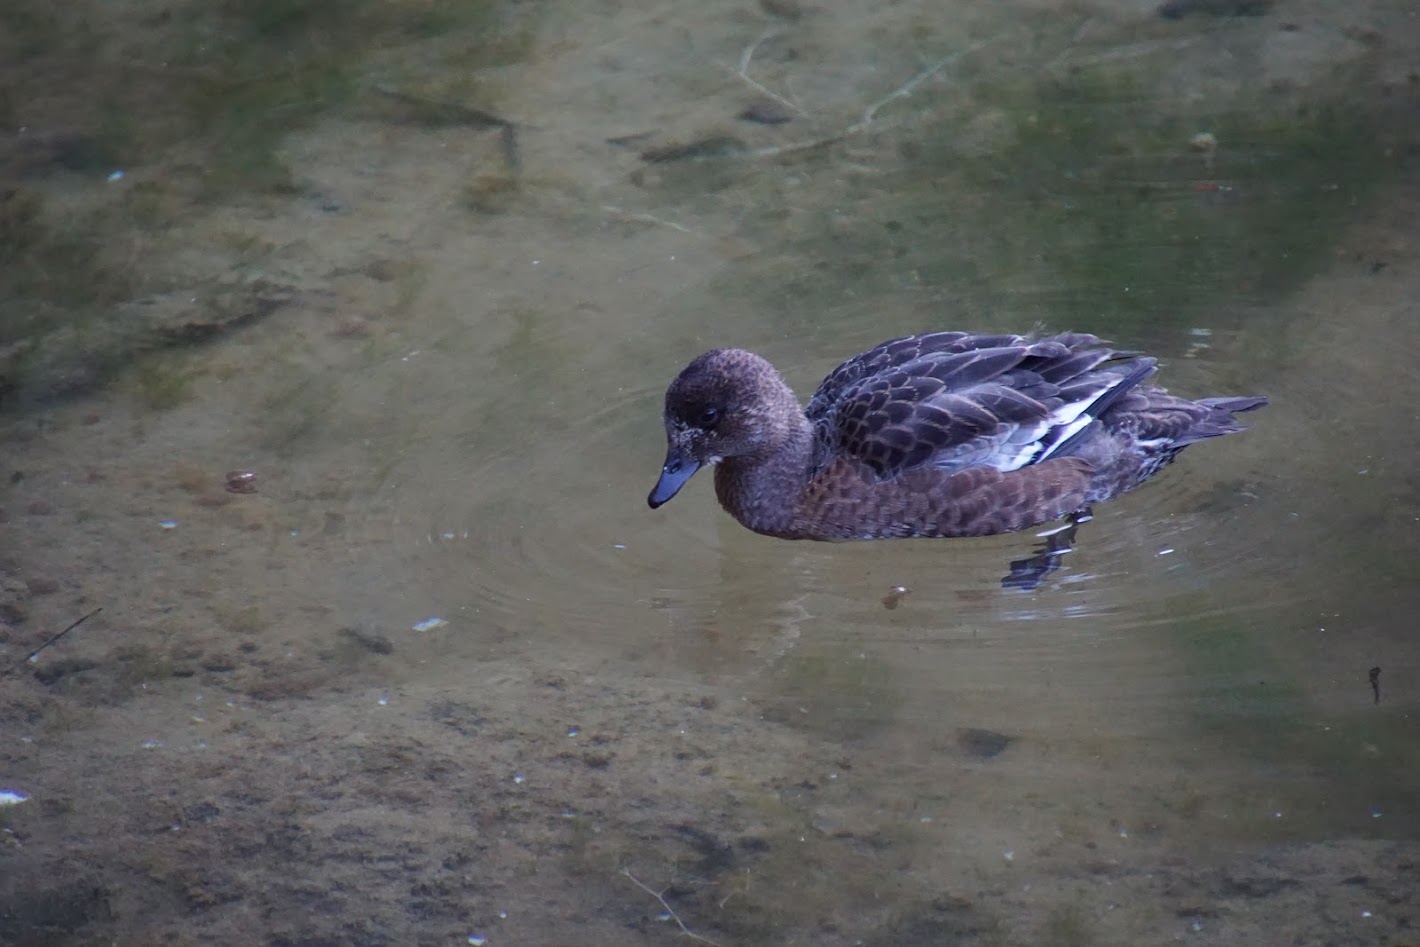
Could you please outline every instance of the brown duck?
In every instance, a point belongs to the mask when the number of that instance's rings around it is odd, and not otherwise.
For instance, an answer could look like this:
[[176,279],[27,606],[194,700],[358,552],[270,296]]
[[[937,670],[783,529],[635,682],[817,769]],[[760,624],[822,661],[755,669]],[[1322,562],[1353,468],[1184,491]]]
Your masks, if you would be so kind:
[[1065,516],[1083,517],[1090,504],[1117,496],[1150,478],[1190,443],[1243,430],[1232,414],[1267,405],[1266,397],[1213,397],[1191,402],[1145,382],[1156,371],[1156,359],[1112,349],[1094,335],[1070,333],[1034,340],[1022,336],[940,332],[889,340],[840,364],[821,384],[804,409],[769,361],[737,348],[711,350],[692,361],[668,387],[663,410],[668,449],[662,474],[647,500],[653,509],[669,501],[702,466],[715,465],[715,489],[721,505],[744,526],[762,534],[790,539],[859,540],[899,537],[979,536],[1018,530]]

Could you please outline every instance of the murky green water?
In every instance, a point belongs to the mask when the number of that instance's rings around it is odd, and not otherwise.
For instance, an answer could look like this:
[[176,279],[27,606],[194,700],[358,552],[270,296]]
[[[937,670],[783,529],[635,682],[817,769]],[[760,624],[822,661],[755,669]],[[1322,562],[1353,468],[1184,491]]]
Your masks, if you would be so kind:
[[[1417,547],[1415,299],[1420,297],[1414,11],[1405,3],[1200,6],[1181,20],[1136,7],[677,3],[504,9],[352,2],[171,10],[136,2],[84,23],[35,7],[9,14],[1,116],[19,132],[0,163],[0,788],[27,798],[0,809],[0,941],[22,944],[669,943],[690,935],[719,944],[1407,944],[1417,911]],[[934,328],[1037,329],[1094,331],[1162,358],[1161,382],[1180,395],[1268,393],[1247,434],[1195,447],[1148,487],[1099,508],[1061,570],[1029,594],[999,586],[1036,537],[834,545],[773,541],[738,528],[700,481],[655,513],[644,504],[662,456],[660,396],[687,359],[716,344],[761,351],[804,396],[839,360],[890,336]],[[753,102],[790,121],[765,125],[735,117]],[[254,494],[225,489],[235,472],[255,473]],[[44,641],[93,608],[103,611],[50,646]]]

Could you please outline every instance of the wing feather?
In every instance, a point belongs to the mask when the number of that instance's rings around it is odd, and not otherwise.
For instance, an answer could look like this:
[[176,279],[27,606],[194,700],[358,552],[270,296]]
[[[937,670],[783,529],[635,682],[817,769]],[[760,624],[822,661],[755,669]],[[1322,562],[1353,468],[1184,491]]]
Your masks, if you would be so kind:
[[815,426],[821,458],[839,457],[861,464],[881,481],[922,466],[953,472],[981,466],[1008,472],[1038,461],[1067,434],[1091,420],[1090,406],[1134,374],[1138,367],[1105,365],[1122,357],[1092,335],[1069,334],[1033,341],[1014,335],[987,336],[948,332],[891,340],[844,362],[826,378],[810,400],[806,413]]

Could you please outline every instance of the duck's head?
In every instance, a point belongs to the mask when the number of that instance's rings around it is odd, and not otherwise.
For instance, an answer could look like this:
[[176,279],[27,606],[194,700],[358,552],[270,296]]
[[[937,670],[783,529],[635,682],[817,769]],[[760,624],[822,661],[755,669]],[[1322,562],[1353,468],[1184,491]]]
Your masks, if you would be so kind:
[[748,351],[733,349],[711,350],[692,361],[667,388],[663,415],[668,445],[666,459],[659,479],[647,500],[653,510],[671,499],[701,466],[713,465],[730,458],[751,457],[772,452],[803,424],[803,414],[794,395],[768,361]]

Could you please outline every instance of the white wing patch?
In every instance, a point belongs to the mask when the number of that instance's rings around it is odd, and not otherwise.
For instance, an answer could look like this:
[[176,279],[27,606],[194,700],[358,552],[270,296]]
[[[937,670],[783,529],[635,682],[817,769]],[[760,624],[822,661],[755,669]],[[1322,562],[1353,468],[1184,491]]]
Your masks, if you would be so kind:
[[991,465],[1004,472],[1014,471],[1032,462],[1041,449],[1040,439],[1053,427],[1048,419],[1029,427],[1021,427],[1003,443]]
[[[1095,416],[1089,411],[1103,396],[1125,380],[1126,376],[1120,375],[1087,400],[1065,404],[1051,414],[1047,420],[1048,429],[1053,436],[1050,444],[1037,455],[1033,455],[1029,461],[1038,463],[1050,458],[1061,446],[1069,442],[1072,437],[1095,421]],[[1033,445],[1038,451],[1041,446],[1038,439]]]

